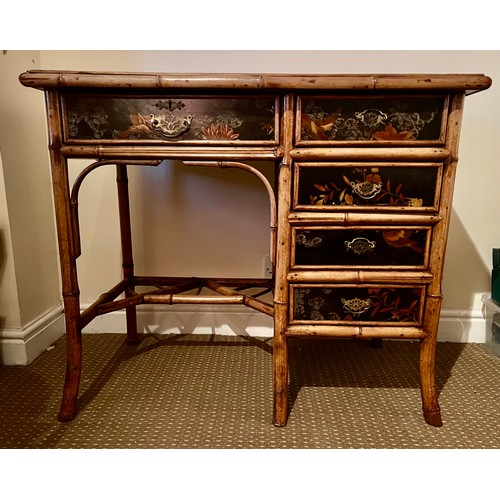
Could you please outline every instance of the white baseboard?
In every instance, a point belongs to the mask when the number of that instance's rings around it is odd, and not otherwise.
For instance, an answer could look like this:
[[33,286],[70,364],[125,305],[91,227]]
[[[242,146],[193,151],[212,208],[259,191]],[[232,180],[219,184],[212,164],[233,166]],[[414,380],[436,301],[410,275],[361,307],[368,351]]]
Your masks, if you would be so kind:
[[446,342],[467,343],[484,343],[486,336],[486,320],[481,310],[471,310],[443,309],[441,313],[438,335],[438,341]]
[[[194,333],[234,335],[242,334],[261,337],[273,337],[273,323],[272,318],[242,306],[225,307],[209,306],[176,305],[162,308],[151,306],[143,309],[138,307],[138,331],[145,333],[167,334],[172,333]],[[441,315],[438,336],[438,341],[464,343],[485,343],[485,320],[481,311],[470,310],[466,311],[451,309],[443,309]],[[97,318],[83,330],[87,333],[125,333],[125,311],[118,311]]]
[[[273,337],[273,319],[269,316],[240,305],[224,307],[209,305],[178,305],[165,307],[157,306],[142,306],[137,308],[138,331],[142,333],[171,334],[189,333],[196,334],[231,335],[246,335],[256,337]],[[121,310],[97,317],[82,331],[85,333],[126,333],[125,311]]]
[[[165,307],[145,306],[137,308],[138,328],[140,333],[177,334],[245,335],[254,337],[269,338],[273,336],[273,322],[271,317],[242,306],[225,307],[205,305],[176,305]],[[9,365],[27,365],[64,334],[63,306],[59,304],[22,329],[8,329],[0,330],[0,364]],[[466,311],[450,309],[442,310],[438,336],[438,341],[464,343],[484,343],[485,337],[486,321],[481,311],[471,310]],[[126,333],[125,311],[121,310],[97,317],[83,329],[83,333]],[[82,310],[91,304],[82,303]]]
[[0,365],[27,365],[35,359],[48,347],[63,335],[65,330],[64,326],[63,309],[62,304],[58,304],[24,327],[17,329],[4,329],[0,330]]

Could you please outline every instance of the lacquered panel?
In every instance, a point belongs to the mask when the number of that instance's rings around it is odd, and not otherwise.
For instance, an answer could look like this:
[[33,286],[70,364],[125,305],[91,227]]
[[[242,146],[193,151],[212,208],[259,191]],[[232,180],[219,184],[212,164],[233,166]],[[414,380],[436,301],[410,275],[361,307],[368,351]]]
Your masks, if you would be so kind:
[[416,325],[421,323],[425,287],[409,287],[343,286],[322,285],[318,286],[308,285],[297,285],[291,287],[292,309],[291,323],[344,323],[381,324]]
[[118,96],[74,94],[63,95],[63,105],[66,110],[64,128],[66,142],[147,141],[165,141],[189,143],[202,141],[220,143],[249,143],[276,144],[278,135],[277,124],[277,96],[199,96],[201,97],[158,95],[145,97],[122,95]]
[[297,130],[297,142],[301,145],[336,142],[380,142],[401,145],[409,143],[444,143],[446,120],[447,96],[419,96],[390,96],[386,97],[376,96],[371,97],[303,96],[298,99]]
[[432,209],[437,210],[441,180],[442,163],[324,163],[297,163],[295,171],[295,186],[294,207],[307,210],[340,210],[379,207],[420,211]]
[[430,243],[431,228],[395,227],[390,228],[359,228],[355,229],[337,228],[293,228],[293,235],[294,247],[292,253],[292,266],[299,267],[384,267],[404,268],[415,267],[424,268],[427,264],[428,256],[427,249]]

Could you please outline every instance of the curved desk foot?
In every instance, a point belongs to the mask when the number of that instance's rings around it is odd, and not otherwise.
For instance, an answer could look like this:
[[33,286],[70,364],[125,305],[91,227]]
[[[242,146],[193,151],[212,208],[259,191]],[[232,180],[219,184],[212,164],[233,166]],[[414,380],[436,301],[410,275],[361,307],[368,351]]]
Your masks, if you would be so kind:
[[287,424],[287,416],[275,416],[273,420],[273,425],[276,427],[285,427]]
[[73,371],[73,376],[67,376],[64,388],[58,419],[59,422],[68,422],[74,419],[77,412],[76,410],[80,376],[80,371]]
[[58,419],[61,422],[67,422],[73,420],[77,412],[77,405],[80,381],[82,370],[82,339],[80,326],[77,318],[79,314],[79,307],[78,296],[70,298],[66,298],[65,303],[66,335],[66,368],[63,392]]
[[439,409],[438,410],[428,411],[424,410],[423,412],[424,414],[424,418],[427,424],[428,424],[435,427],[442,427],[443,423],[442,422],[441,413]]
[[62,423],[66,423],[71,421],[75,418],[76,414],[77,413],[69,413],[67,414],[61,410],[58,416],[58,421]]

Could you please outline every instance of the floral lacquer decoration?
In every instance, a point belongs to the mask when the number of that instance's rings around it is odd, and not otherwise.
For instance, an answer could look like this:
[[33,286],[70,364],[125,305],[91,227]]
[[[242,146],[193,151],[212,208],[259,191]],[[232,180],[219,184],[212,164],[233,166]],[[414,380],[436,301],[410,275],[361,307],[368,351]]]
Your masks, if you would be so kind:
[[228,124],[222,123],[212,123],[210,126],[201,128],[202,134],[202,138],[208,140],[233,140],[238,138],[239,134],[234,132],[234,131]]
[[386,321],[409,322],[413,323],[418,321],[419,307],[420,301],[418,297],[408,304],[403,305],[402,303],[401,296],[397,294],[394,297],[394,289],[368,289],[369,298],[371,305],[370,318],[375,318],[383,314],[387,316]]
[[[306,140],[333,141],[408,141],[423,140],[422,131],[431,123],[433,127],[431,135],[439,134],[439,124],[436,119],[439,115],[439,109],[442,104],[439,99],[430,99],[423,102],[415,99],[409,104],[408,100],[402,99],[392,101],[378,100],[371,102],[365,99],[359,102],[354,99],[350,99],[343,101],[304,99],[303,108],[301,115],[301,139]],[[368,108],[362,109],[366,105],[380,106],[384,109]],[[432,137],[435,141],[439,137]]]
[[309,237],[310,231],[305,231],[303,232],[299,232],[296,236],[296,243],[303,246],[307,248],[316,248],[320,246],[323,242],[323,238],[319,237],[320,236]]
[[188,96],[181,99],[164,97],[145,97],[141,96],[117,97],[105,95],[93,96],[74,94],[67,94],[64,101],[67,116],[66,133],[71,140],[97,140],[114,139],[130,141],[142,140],[197,141],[276,141],[275,132],[275,96],[235,96],[231,98],[215,96]]
[[89,101],[85,106],[81,105],[69,110],[67,115],[69,134],[71,136],[77,136],[79,132],[80,123],[85,123],[92,132],[93,137],[96,139],[101,139],[109,127],[108,118],[108,114],[104,108],[102,107],[94,100],[89,99]]

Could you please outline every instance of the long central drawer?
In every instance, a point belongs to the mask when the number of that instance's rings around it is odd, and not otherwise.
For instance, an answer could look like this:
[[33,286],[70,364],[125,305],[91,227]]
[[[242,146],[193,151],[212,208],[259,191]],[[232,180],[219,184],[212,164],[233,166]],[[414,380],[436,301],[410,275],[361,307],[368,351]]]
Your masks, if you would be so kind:
[[75,93],[68,91],[62,95],[64,141],[68,144],[115,143],[155,143],[217,145],[241,144],[256,145],[277,145],[279,136],[279,100],[277,95],[182,95],[162,93],[155,93],[148,96],[122,93],[118,95],[109,94]]

